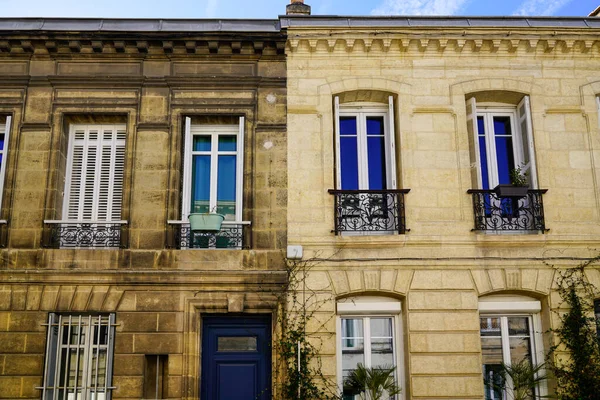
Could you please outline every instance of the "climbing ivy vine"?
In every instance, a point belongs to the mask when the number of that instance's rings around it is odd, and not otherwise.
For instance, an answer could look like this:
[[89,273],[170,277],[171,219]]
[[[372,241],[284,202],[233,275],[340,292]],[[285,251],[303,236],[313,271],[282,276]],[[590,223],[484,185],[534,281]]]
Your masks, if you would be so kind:
[[323,326],[329,321],[317,322],[315,316],[330,299],[320,297],[316,291],[308,287],[306,283],[307,275],[317,263],[316,259],[298,260],[286,260],[288,278],[285,289],[281,292],[279,304],[278,322],[279,338],[276,342],[277,351],[280,365],[278,369],[283,374],[279,380],[280,398],[284,400],[332,400],[341,398],[337,394],[337,387],[324,376],[321,370],[321,362],[318,356],[321,342],[318,337],[312,336],[307,332],[308,324],[313,321],[314,330],[321,331]]
[[[598,294],[598,289],[588,280],[585,270],[600,260],[600,255],[583,263],[576,267],[557,271],[557,290],[562,302],[558,312],[560,326],[552,331],[558,339],[558,343],[552,346],[548,355],[550,368],[556,379],[556,392],[559,400],[600,400],[600,349],[597,334],[597,322],[594,317],[593,308],[593,300]],[[564,307],[569,309],[561,311]]]

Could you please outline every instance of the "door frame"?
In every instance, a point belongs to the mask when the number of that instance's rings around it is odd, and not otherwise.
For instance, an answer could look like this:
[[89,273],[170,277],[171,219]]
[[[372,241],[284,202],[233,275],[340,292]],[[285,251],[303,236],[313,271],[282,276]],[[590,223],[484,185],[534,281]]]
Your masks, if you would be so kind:
[[272,313],[249,314],[221,314],[203,313],[199,315],[199,335],[198,348],[200,351],[200,356],[198,360],[198,382],[197,386],[198,394],[198,399],[202,399],[204,394],[203,387],[205,377],[203,371],[203,363],[204,361],[203,354],[205,350],[205,329],[207,329],[207,321],[210,326],[237,326],[241,327],[247,322],[250,326],[259,327],[266,327],[265,347],[262,354],[265,359],[265,369],[266,375],[265,380],[268,385],[268,399],[273,395],[273,384],[272,380],[273,374],[273,366],[272,362],[273,358],[273,317]]

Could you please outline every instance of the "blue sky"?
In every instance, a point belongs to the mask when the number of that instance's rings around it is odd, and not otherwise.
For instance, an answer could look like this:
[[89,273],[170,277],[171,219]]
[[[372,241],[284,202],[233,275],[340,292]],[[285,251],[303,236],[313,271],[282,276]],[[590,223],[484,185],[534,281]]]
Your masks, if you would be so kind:
[[[108,17],[157,18],[274,18],[285,13],[285,6],[290,0],[19,0],[0,0],[0,16],[11,17]],[[413,0],[305,0],[312,6],[313,14],[358,15],[540,15],[563,16],[586,16],[600,4],[600,0]]]

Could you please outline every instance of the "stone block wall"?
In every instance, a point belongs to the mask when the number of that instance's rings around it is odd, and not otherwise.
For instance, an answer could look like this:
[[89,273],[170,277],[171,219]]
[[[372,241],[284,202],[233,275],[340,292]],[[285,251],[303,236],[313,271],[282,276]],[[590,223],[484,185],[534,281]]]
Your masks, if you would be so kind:
[[[397,359],[404,374],[402,399],[483,399],[482,355],[478,302],[484,296],[494,294],[523,295],[540,301],[543,332],[555,326],[556,294],[552,291],[556,268],[568,268],[597,255],[600,230],[599,185],[596,162],[600,135],[596,99],[600,92],[598,77],[598,42],[589,30],[576,31],[590,41],[568,41],[574,31],[559,31],[554,41],[539,29],[495,29],[460,28],[462,36],[450,27],[400,27],[383,18],[369,21],[368,29],[359,18],[342,27],[326,20],[290,19],[288,27],[288,162],[289,166],[288,243],[304,246],[304,259],[311,268],[310,290],[328,300],[313,309],[316,321],[333,321],[323,326],[315,322],[313,335],[321,340],[321,356],[324,374],[339,384],[340,332],[335,332],[336,302],[349,296],[382,296],[401,300],[401,327],[397,340],[404,352]],[[472,197],[466,191],[475,188],[477,166],[467,128],[467,100],[474,94],[480,103],[491,105],[502,96],[530,97],[538,187],[549,190],[543,196],[546,231],[529,234],[475,231]],[[339,96],[341,101],[378,101],[387,104],[387,95],[394,97],[397,187],[411,190],[405,197],[407,234],[361,235],[334,235],[334,196],[327,191],[336,187],[334,96]],[[548,333],[542,333],[545,352],[555,339]],[[598,282],[595,269],[588,275],[593,282]]]
[[[121,34],[117,32],[0,32],[0,42],[11,44],[0,51],[0,124],[12,117],[0,218],[8,222],[0,226],[8,239],[0,254],[0,399],[39,398],[45,362],[48,313],[68,315],[116,313],[116,324],[113,378],[113,399],[139,399],[144,397],[145,355],[166,356],[165,399],[198,398],[200,379],[200,358],[201,316],[205,314],[250,313],[275,314],[277,293],[285,284],[285,265],[282,253],[287,245],[287,152],[284,35],[271,29],[267,32],[208,33],[199,31],[186,36],[174,31]],[[245,229],[243,250],[181,250],[167,247],[170,220],[181,220],[184,118],[237,120],[245,116],[243,218],[251,224]],[[90,248],[66,249],[46,248],[44,221],[65,219],[62,213],[70,124],[124,124],[126,128],[126,155],[121,219],[128,221],[123,248],[98,249]]]

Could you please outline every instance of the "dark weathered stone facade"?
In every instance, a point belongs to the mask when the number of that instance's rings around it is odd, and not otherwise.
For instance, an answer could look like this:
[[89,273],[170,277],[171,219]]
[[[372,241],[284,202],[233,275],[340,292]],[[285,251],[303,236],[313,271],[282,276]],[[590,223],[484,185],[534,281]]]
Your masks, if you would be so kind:
[[[287,208],[285,40],[274,21],[238,22],[234,21],[14,20],[0,20],[0,116],[12,118],[1,218],[8,222],[2,226],[6,246],[0,253],[0,398],[40,398],[46,340],[48,312],[117,312],[113,382],[115,399],[143,398],[144,354],[168,354],[168,398],[198,398],[200,358],[199,342],[201,313],[274,313],[275,296],[285,279],[282,249],[286,247]],[[245,116],[243,219],[252,223],[244,232],[244,250],[180,250],[167,248],[168,221],[181,219],[183,121],[188,117],[218,121],[233,116]],[[121,219],[128,221],[121,249],[45,249],[44,221],[61,219],[69,123],[124,123],[126,127],[126,155]]]

